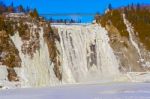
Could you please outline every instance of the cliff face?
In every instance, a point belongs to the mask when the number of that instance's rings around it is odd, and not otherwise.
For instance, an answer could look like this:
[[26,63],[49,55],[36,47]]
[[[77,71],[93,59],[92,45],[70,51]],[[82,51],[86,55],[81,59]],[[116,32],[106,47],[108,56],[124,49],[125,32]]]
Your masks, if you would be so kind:
[[[148,23],[145,21],[143,20],[149,20],[149,14],[148,16],[149,10],[144,9],[138,10],[136,10],[124,8],[125,9],[119,9],[111,10],[109,11],[98,19],[97,22],[107,29],[108,33],[109,31],[110,43],[111,45],[115,53],[115,54],[120,62],[120,70],[126,73],[127,72],[136,72],[149,71],[150,61],[149,50],[149,46],[148,42],[149,38],[149,31],[148,33],[149,28]],[[145,27],[142,26],[144,25]]]
[[18,81],[19,79],[14,69],[14,68],[19,67],[21,67],[21,60],[19,56],[19,52],[18,51],[14,45],[14,44],[10,38],[6,31],[0,31],[0,62],[2,66],[7,66],[8,75],[7,76],[9,81]]
[[[54,71],[55,74],[58,79],[61,80],[61,73],[59,69],[60,65],[59,57],[59,53],[56,47],[56,45],[55,41],[59,39],[52,30],[48,23],[43,21],[34,20],[29,17],[25,18],[27,19],[21,18],[16,18],[18,19],[11,17],[13,18],[0,18],[0,31],[0,64],[1,62],[0,67],[2,71],[5,71],[5,76],[4,74],[0,77],[1,79],[0,85],[1,84],[3,85],[2,81],[9,82],[15,82],[14,86],[37,86],[50,85],[49,76],[52,73],[49,71]],[[43,77],[46,81],[42,81]]]
[[54,64],[54,68],[53,69],[56,76],[61,82],[62,78],[62,73],[60,72],[62,72],[60,68],[61,68],[61,61],[59,55],[60,52],[58,51],[57,47],[56,42],[60,42],[60,38],[58,34],[58,30],[54,28],[53,29],[52,31],[52,27],[51,29],[50,24],[46,24],[46,26],[44,28],[44,35],[43,35],[48,47],[49,55],[49,57]]
[[[141,75],[150,75],[144,73],[150,71],[149,38],[149,14],[140,14],[146,11],[145,13],[149,13],[149,10],[129,10],[117,9],[115,10],[111,10],[104,14],[104,15],[97,18],[97,24],[63,25],[65,24],[59,25],[51,25],[47,21],[41,20],[31,19],[30,17],[22,18],[7,18],[7,19],[0,17],[0,69],[1,73],[0,78],[0,86],[4,86],[25,87],[33,87],[52,86],[61,84],[76,83],[86,83],[108,81],[114,81],[114,79],[122,79],[127,80],[132,80],[132,76],[137,76],[133,78],[135,78]],[[140,24],[145,27],[140,27],[139,23]],[[135,75],[131,73],[136,71]],[[143,80],[140,78],[141,82]]]
[[[66,26],[68,25],[53,25],[51,29],[49,23],[31,22],[20,20],[17,25],[13,34],[14,35],[10,35],[6,32],[5,32],[13,43],[12,48],[15,48],[17,51],[16,55],[20,60],[16,62],[20,63],[20,68],[11,68],[9,72],[5,71],[5,75],[1,78],[8,78],[5,76],[9,75],[18,78],[13,86],[24,87],[31,87],[29,86],[35,87],[50,86],[69,83],[77,83],[96,82],[103,79],[103,80],[108,79],[112,80],[120,74],[118,68],[118,62],[108,42],[109,40],[107,35],[107,31],[103,28],[96,24],[73,26],[75,25]],[[1,86],[6,86],[3,82]],[[3,79],[2,81],[8,81]],[[107,73],[107,75],[104,74]]]

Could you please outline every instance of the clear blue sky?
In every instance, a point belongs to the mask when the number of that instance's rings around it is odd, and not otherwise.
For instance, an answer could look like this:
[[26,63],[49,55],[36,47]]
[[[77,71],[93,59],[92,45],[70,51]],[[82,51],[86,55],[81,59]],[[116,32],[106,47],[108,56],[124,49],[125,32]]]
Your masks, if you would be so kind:
[[32,8],[37,8],[40,14],[41,13],[94,13],[98,12],[103,13],[104,11],[107,7],[110,2],[114,8],[127,5],[133,3],[150,4],[150,0],[3,0],[7,5],[11,4],[12,1],[15,4],[13,5],[17,5],[21,4],[25,6],[25,7],[28,6]]

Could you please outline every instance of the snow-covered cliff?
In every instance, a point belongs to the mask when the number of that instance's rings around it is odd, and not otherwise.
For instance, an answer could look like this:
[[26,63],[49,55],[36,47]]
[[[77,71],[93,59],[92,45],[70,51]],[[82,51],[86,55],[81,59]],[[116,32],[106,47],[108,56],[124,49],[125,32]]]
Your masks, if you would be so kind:
[[[138,37],[138,32],[134,32],[136,31],[124,13],[117,12],[108,12],[105,16],[101,17],[100,22],[91,24],[54,24],[50,25],[47,21],[28,20],[18,19],[21,21],[15,21],[10,24],[10,31],[0,31],[0,69],[1,73],[0,78],[0,87],[4,88],[29,87],[36,87],[55,86],[69,84],[75,84],[96,83],[118,81],[139,81],[141,82],[150,81],[149,76],[150,57],[149,52],[142,44]],[[116,24],[115,19],[116,16],[120,23]],[[120,24],[120,26],[117,25]]]
[[[19,80],[13,83],[14,86],[23,87],[33,87],[52,86],[64,84],[87,83],[107,81],[112,81],[120,74],[118,61],[115,56],[112,49],[109,44],[109,39],[108,34],[106,30],[100,26],[96,24],[78,25],[51,25],[56,30],[53,34],[53,38],[60,38],[58,39],[48,40],[52,38],[52,34],[48,37],[46,37],[44,27],[33,24],[29,29],[30,33],[30,39],[22,39],[17,31],[13,36],[10,37],[16,48],[19,52],[19,56],[21,60],[21,67],[15,69],[15,71]],[[6,66],[1,66],[3,73],[0,84],[4,86],[6,85],[2,82],[9,82],[7,79],[7,69],[3,68]],[[54,51],[57,53],[53,56]],[[37,37],[37,32],[40,37]],[[10,87],[8,83],[6,86]],[[38,45],[38,47],[34,45]]]

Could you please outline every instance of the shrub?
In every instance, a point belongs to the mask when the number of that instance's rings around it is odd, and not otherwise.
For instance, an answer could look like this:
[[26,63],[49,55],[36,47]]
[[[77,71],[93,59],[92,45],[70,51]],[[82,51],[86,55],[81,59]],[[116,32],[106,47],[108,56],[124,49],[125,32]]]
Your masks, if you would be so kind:
[[126,28],[125,23],[124,25],[122,14],[120,10],[112,10],[110,11],[105,14],[99,19],[102,26],[105,27],[107,25],[112,24],[113,25],[118,29],[121,36],[124,36],[128,38],[129,36],[129,35]]
[[126,14],[127,18],[131,23],[134,28],[136,34],[137,31],[138,35],[137,36],[140,40],[146,47],[149,51],[150,49],[150,11],[146,9],[142,8],[140,10],[132,11],[133,10],[128,10],[128,13]]

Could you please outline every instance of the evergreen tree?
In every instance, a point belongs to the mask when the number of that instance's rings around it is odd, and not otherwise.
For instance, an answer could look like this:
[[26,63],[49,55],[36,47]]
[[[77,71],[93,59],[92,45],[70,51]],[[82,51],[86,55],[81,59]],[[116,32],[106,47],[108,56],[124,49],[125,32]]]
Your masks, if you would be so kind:
[[131,6],[131,10],[134,10],[134,4],[132,2]]
[[39,16],[38,11],[37,13],[36,7],[33,11],[33,16],[34,18],[38,18]]
[[112,5],[110,3],[108,6],[109,11],[110,10],[112,10]]
[[0,14],[1,14],[6,11],[6,6],[1,0],[0,5]]
[[27,5],[26,10],[25,12],[28,13],[30,12],[30,9]]
[[5,28],[5,22],[3,17],[1,15],[0,18],[0,31],[4,30]]
[[13,13],[14,12],[14,8],[10,6],[7,8],[7,10],[8,12]]
[[30,16],[33,18],[39,18],[39,15],[36,9],[36,7],[31,13],[30,11]]
[[18,11],[20,12],[24,12],[24,9],[22,5],[21,5],[19,6],[18,7]]
[[125,15],[128,15],[128,7],[124,7],[123,12],[124,10]]
[[140,4],[138,3],[136,8],[138,12],[140,9]]
[[98,24],[98,22],[99,18],[100,20],[100,15],[98,11],[95,16],[95,19]]
[[13,8],[14,8],[14,6],[13,1],[10,6]]
[[11,4],[7,9],[8,12],[13,13],[14,12],[14,8],[13,1]]

